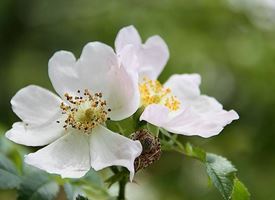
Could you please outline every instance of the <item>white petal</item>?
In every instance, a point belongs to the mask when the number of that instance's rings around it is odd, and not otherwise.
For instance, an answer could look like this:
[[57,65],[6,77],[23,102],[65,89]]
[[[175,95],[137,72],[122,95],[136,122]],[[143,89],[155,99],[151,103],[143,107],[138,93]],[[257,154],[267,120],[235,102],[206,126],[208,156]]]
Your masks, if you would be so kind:
[[102,92],[104,98],[107,102],[107,106],[111,108],[112,112],[109,113],[112,120],[120,120],[130,116],[139,108],[139,99],[140,101],[137,78],[138,80],[137,74],[133,73],[127,73],[125,68],[119,66],[118,60],[112,49],[108,46],[104,44],[100,43],[90,43],[84,47],[83,52],[79,61],[80,66],[81,77],[85,79],[87,82],[84,87],[89,89],[95,92]]
[[[86,44],[83,49],[79,60],[78,61],[77,70],[79,75],[80,81],[85,83],[86,82],[90,83],[89,79],[93,78],[94,79],[99,79],[104,78],[107,74],[112,68],[119,68],[119,65],[117,57],[115,53],[111,47],[105,44],[98,42],[91,42],[87,44]],[[93,80],[92,81],[91,83],[99,85],[97,87],[103,87],[101,86],[101,81],[97,81]]]
[[223,129],[226,125],[239,118],[238,114],[233,110],[228,111],[224,110],[220,104],[213,98],[208,97],[202,96],[195,100],[193,105],[182,111],[182,113],[170,120],[170,122],[165,125],[167,130],[175,133],[187,135],[198,135],[205,138],[213,136],[219,134]]
[[76,91],[79,86],[79,80],[75,65],[76,65],[76,59],[72,53],[67,51],[58,51],[53,55],[48,64],[49,66],[48,70],[50,79],[54,88],[58,94],[63,98],[65,93],[72,93],[76,92]]
[[239,118],[238,114],[234,110],[229,111],[223,110],[222,106],[213,98],[202,96],[195,100],[194,101],[193,105],[188,105],[181,110],[176,113],[171,112],[169,113],[167,108],[163,106],[159,105],[158,106],[152,105],[148,106],[144,111],[140,119],[148,122],[155,125],[163,128],[173,133],[191,136],[192,135],[196,135],[207,138],[216,135],[220,133],[226,125]]
[[119,55],[119,59],[123,66],[127,71],[133,71],[134,73],[138,73],[139,68],[138,68],[139,66],[137,54],[137,47],[131,44],[128,45],[127,45],[120,51]]
[[204,95],[202,95],[194,101],[191,102],[191,105],[194,110],[202,115],[210,121],[216,121],[214,122],[221,125],[225,125],[230,123],[234,120],[238,119],[239,117],[237,113],[233,110],[227,111],[223,109],[223,107],[215,98]]
[[[143,45],[141,39],[137,31],[133,26],[129,26],[124,28],[120,30],[117,36],[115,43],[116,51],[120,57],[123,63],[124,63],[125,56],[129,60],[135,61],[136,65],[131,64],[130,66],[126,65],[127,70],[137,70],[137,71],[141,77],[145,76],[151,79],[156,79],[162,71],[168,60],[169,56],[169,49],[164,41],[161,37],[156,35],[149,38],[147,40]],[[131,44],[134,48],[130,49],[135,52],[131,52],[130,57],[129,57],[127,52],[129,49],[125,50],[125,48]],[[127,53],[127,56],[123,55]]]
[[200,91],[199,87],[201,82],[201,78],[199,74],[180,74],[182,75],[175,74],[177,75],[172,75],[164,85],[166,88],[170,88],[175,96],[176,96],[183,102],[185,102],[187,100],[191,100],[198,97],[200,95]]
[[46,171],[49,173],[59,174],[64,178],[79,178],[83,176],[87,173],[90,168],[90,162],[89,149],[88,136],[82,133],[78,132],[70,132],[61,138],[47,146],[38,151],[34,153],[29,154],[25,156],[25,161],[26,163]]
[[120,53],[126,45],[130,44],[137,45],[141,45],[141,40],[140,36],[138,32],[133,25],[129,26],[128,26],[121,29],[118,33],[115,40],[115,49],[117,53]]
[[59,124],[55,122],[57,121],[52,121],[54,122],[38,126],[26,125],[25,123],[21,122],[14,123],[12,129],[6,132],[5,136],[12,141],[21,144],[29,146],[43,146],[48,144],[54,141],[60,137],[64,134],[64,128]]
[[149,78],[154,80],[155,79],[159,76],[166,64],[169,58],[169,50],[166,44],[163,39],[159,36],[156,35],[149,38],[145,43],[139,50],[137,53],[138,58],[140,67],[139,72],[140,70],[140,76],[145,76]]
[[45,123],[50,122],[57,118],[60,113],[60,107],[61,99],[49,91],[38,86],[30,85],[18,91],[11,101],[13,111],[22,119],[25,123],[33,125],[40,125]]
[[190,135],[199,135],[203,137],[208,137],[219,134],[225,126],[235,120],[239,118],[238,114],[234,110],[227,111],[223,109],[223,107],[215,98],[204,95],[200,95],[200,91],[199,86],[201,82],[201,77],[197,74],[184,74],[180,75],[172,75],[169,79],[165,84],[165,86],[171,89],[174,95],[176,95],[181,101],[182,106],[184,107],[184,111],[172,120],[170,120],[170,123],[165,125],[173,132],[176,132],[181,134]]
[[106,167],[112,166],[114,165],[126,167],[130,172],[130,180],[132,181],[135,172],[134,167],[134,162],[135,158],[139,156],[142,151],[142,147],[139,141],[134,141],[130,139],[113,132],[102,126],[94,129],[90,137],[90,144],[91,166],[96,170],[100,170]]
[[140,117],[140,120],[144,120],[148,122],[157,126],[161,127],[167,123],[169,119],[169,109],[166,107],[162,105],[154,104],[147,106]]
[[109,114],[111,119],[116,120],[121,120],[126,118],[130,116],[136,112],[139,107],[140,103],[140,95],[138,85],[138,77],[136,73],[126,72],[124,68],[121,68],[119,72],[117,73],[113,73],[113,75],[109,77],[110,79],[109,83],[108,92],[106,91],[107,96],[106,98],[107,102],[107,106],[111,108],[112,111]]
[[75,64],[68,65],[54,64],[57,63],[67,63],[65,62],[57,62],[55,58],[62,57],[73,62],[73,58],[71,54],[60,53],[60,56],[54,56],[50,62],[49,68],[51,79],[56,89],[59,94],[63,95],[67,92],[73,95],[79,90],[83,91],[88,88],[92,93],[100,92],[103,94],[103,98],[107,101],[107,106],[113,110],[110,114],[111,119],[116,120],[120,120],[130,116],[138,109],[139,103],[139,93],[136,74],[127,73],[123,67],[121,67],[117,57],[112,48],[100,42],[91,42],[84,47],[80,58]]

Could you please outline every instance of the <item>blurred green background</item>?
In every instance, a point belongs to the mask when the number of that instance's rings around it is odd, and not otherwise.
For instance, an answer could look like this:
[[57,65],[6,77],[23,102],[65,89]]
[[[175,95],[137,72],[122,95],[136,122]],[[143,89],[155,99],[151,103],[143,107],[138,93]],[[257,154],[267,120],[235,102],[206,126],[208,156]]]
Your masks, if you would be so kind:
[[[54,52],[62,49],[74,52],[76,56],[80,55],[83,46],[90,41],[101,41],[112,46],[117,32],[122,27],[131,24],[135,25],[144,40],[151,35],[158,34],[167,42],[170,50],[170,60],[159,80],[164,81],[173,73],[200,73],[203,79],[201,88],[203,93],[216,97],[223,104],[226,109],[234,109],[240,114],[240,119],[225,128],[223,132],[215,138],[203,139],[195,137],[182,137],[209,151],[223,155],[233,162],[239,170],[239,178],[246,184],[252,195],[252,199],[259,199],[270,200],[275,199],[274,187],[275,183],[275,43],[275,3],[271,0],[156,0],[149,1],[145,0],[120,1],[93,0],[0,0],[0,123],[2,134],[11,127],[12,123],[18,120],[12,111],[9,102],[13,95],[21,88],[30,84],[35,84],[52,89],[47,72],[47,62]],[[213,200],[221,198],[220,194],[209,183],[202,165],[194,160],[187,159],[175,153],[164,153],[160,161],[137,175],[137,184],[129,184],[128,189],[129,200],[134,199],[162,200],[205,199]],[[0,199],[14,199],[15,195],[10,191],[0,191]]]

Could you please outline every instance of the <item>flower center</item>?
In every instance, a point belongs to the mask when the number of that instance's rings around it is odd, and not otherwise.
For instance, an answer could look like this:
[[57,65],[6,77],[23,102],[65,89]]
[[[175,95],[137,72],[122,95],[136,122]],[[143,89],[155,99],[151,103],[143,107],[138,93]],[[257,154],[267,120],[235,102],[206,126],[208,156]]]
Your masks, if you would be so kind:
[[64,95],[71,105],[66,105],[62,102],[60,106],[62,110],[62,114],[66,115],[65,124],[63,127],[66,129],[70,127],[87,132],[95,127],[100,124],[104,124],[108,118],[108,113],[112,110],[109,108],[108,110],[106,102],[102,97],[102,93],[98,93],[92,94],[86,88],[82,96],[80,90],[78,90],[79,96],[71,96],[67,93]]
[[144,106],[147,106],[151,104],[161,104],[167,107],[171,111],[175,111],[179,109],[180,107],[180,102],[177,98],[177,97],[173,95],[170,88],[165,88],[159,81],[155,80],[151,80],[147,78],[144,78],[142,83],[139,84],[139,88],[141,95],[141,101]]

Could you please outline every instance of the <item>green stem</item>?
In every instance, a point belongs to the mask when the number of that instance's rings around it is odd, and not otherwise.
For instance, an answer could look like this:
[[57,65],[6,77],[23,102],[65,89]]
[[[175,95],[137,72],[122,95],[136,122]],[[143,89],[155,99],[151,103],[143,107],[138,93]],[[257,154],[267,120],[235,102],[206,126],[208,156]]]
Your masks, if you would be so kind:
[[123,179],[119,181],[119,192],[117,200],[125,200],[126,199],[125,196],[125,192],[127,181],[124,177]]
[[119,171],[117,167],[115,166],[111,166],[110,168],[113,173],[115,174],[119,173]]

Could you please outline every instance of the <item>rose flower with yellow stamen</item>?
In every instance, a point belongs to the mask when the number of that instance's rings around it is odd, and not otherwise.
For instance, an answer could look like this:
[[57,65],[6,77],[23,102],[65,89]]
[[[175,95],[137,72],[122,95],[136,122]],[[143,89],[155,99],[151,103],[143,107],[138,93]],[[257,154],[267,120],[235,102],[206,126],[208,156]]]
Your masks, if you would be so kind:
[[[139,120],[144,120],[154,125],[165,129],[173,133],[185,135],[197,135],[203,137],[210,137],[219,134],[226,125],[239,118],[238,114],[233,110],[228,111],[224,110],[222,106],[215,98],[204,95],[201,95],[199,87],[201,80],[200,74],[189,74],[173,75],[162,85],[157,79],[166,64],[169,57],[169,51],[167,46],[161,37],[155,36],[149,37],[143,45],[139,34],[133,26],[129,26],[121,29],[118,34],[115,41],[116,52],[119,56],[122,63],[128,63],[127,71],[139,74],[139,86],[142,106],[146,107]],[[128,58],[130,53],[131,59]]]

